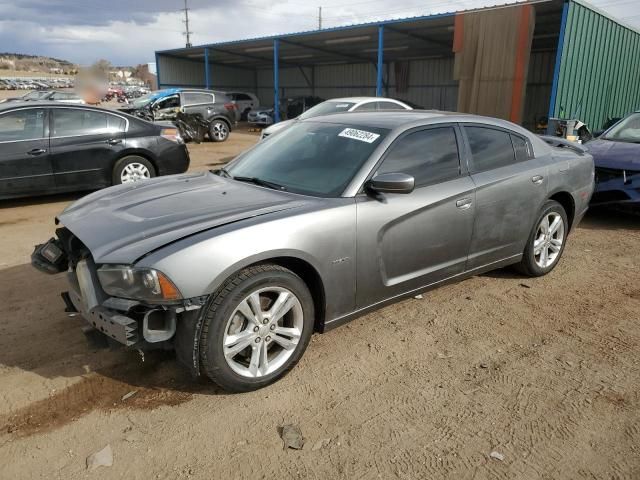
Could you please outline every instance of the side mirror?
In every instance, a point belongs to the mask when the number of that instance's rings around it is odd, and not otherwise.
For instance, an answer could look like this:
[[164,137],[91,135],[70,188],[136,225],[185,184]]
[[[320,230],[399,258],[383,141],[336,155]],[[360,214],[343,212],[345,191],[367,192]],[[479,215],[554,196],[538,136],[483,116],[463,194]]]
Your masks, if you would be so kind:
[[403,173],[383,173],[375,176],[366,183],[365,188],[368,190],[378,193],[395,193],[406,194],[410,193],[414,190],[415,180],[413,176]]

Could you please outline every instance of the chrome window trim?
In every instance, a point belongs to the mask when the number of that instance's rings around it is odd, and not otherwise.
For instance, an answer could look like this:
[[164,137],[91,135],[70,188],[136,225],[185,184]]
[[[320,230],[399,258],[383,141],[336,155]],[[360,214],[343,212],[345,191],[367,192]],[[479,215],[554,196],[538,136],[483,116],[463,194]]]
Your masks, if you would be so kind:
[[58,109],[77,110],[83,110],[87,111],[103,113],[109,115],[125,120],[125,127],[124,131],[111,132],[107,132],[87,134],[70,135],[62,136],[56,136],[50,135],[49,138],[52,139],[64,138],[81,137],[96,135],[102,135],[106,133],[127,133],[129,129],[129,120],[125,117],[114,112],[103,110],[95,110],[91,108],[84,108],[81,106],[63,106],[51,105],[53,106],[41,107],[39,108],[49,108],[52,110]]

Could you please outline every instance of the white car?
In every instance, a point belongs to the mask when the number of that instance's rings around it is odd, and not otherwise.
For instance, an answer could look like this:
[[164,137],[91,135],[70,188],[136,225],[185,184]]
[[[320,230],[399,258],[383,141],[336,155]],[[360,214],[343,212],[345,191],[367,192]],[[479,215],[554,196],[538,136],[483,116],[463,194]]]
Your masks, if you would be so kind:
[[244,92],[226,92],[226,94],[236,106],[237,117],[236,120],[237,121],[246,119],[249,111],[259,106],[259,101],[256,95],[252,93]]
[[262,131],[261,138],[262,139],[292,125],[296,121],[334,113],[361,111],[377,111],[400,110],[412,110],[412,107],[400,101],[393,99],[381,97],[348,97],[344,98],[331,99],[314,106],[294,119],[285,120],[270,126]]

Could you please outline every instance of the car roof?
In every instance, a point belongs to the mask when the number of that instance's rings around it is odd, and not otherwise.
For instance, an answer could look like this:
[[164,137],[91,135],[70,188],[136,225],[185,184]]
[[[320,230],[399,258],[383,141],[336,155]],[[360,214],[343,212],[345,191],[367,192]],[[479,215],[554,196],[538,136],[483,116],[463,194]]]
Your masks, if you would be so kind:
[[395,103],[397,102],[402,103],[401,101],[390,98],[384,97],[377,97],[360,96],[356,97],[351,97],[333,98],[326,101],[329,102],[344,102],[357,103],[373,101],[391,101]]
[[491,117],[456,112],[433,110],[395,110],[382,112],[378,111],[337,113],[309,118],[301,121],[308,122],[317,122],[343,124],[364,127],[383,128],[393,130],[433,123],[456,122],[462,123],[467,122],[478,123],[507,129],[531,137],[531,132],[518,125],[508,121]]
[[0,113],[9,110],[24,108],[30,108],[28,109],[49,107],[66,108],[83,109],[103,112],[123,116],[129,119],[142,120],[139,118],[116,110],[84,104],[71,104],[54,101],[14,101],[10,102],[0,103]]

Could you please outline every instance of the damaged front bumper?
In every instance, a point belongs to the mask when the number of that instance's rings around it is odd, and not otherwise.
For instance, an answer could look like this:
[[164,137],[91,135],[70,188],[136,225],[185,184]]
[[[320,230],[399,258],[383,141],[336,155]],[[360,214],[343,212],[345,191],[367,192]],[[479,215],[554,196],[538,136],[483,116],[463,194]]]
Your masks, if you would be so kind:
[[151,305],[141,301],[110,296],[105,293],[98,279],[97,268],[90,255],[85,253],[81,258],[75,258],[69,252],[64,232],[60,232],[58,239],[51,238],[46,244],[36,246],[32,256],[32,265],[42,272],[50,274],[66,272],[69,291],[61,293],[66,306],[66,311],[81,314],[91,327],[113,340],[127,347],[142,349],[151,347],[170,348],[176,333],[179,320],[192,312],[199,310],[207,301],[207,296],[179,300],[172,304]]
[[640,207],[640,171],[632,170],[605,168],[596,166],[595,170],[596,180],[596,188],[590,204],[595,205],[618,204],[630,206]]

